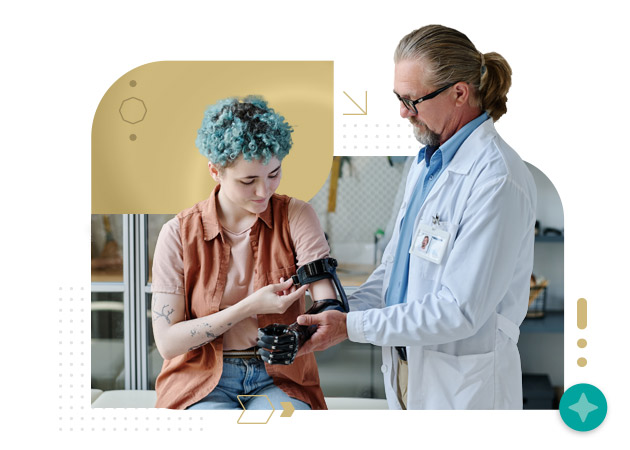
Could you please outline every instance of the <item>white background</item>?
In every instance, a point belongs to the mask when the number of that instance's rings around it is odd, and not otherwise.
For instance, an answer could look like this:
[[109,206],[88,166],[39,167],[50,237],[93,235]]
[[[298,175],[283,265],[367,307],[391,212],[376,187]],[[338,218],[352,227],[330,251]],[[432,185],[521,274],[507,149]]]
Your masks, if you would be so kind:
[[[1,173],[4,307],[1,319],[2,347],[3,441],[80,448],[129,448],[142,445],[152,448],[193,445],[197,448],[288,445],[315,449],[336,440],[351,448],[480,446],[522,448],[568,445],[578,448],[627,441],[628,395],[628,288],[628,139],[628,17],[622,2],[605,1],[593,2],[423,2],[239,2],[185,2],[23,2],[18,6],[0,7]],[[496,124],[505,140],[553,181],[563,201],[565,217],[565,387],[585,381],[601,388],[608,400],[608,417],[598,429],[584,434],[567,429],[556,411],[484,412],[296,412],[291,419],[274,416],[267,425],[236,425],[238,414],[170,414],[166,411],[117,410],[95,413],[89,410],[89,399],[72,398],[82,376],[89,372],[89,345],[78,346],[72,367],[64,359],[70,350],[57,343],[61,333],[75,328],[78,341],[89,326],[79,309],[89,301],[90,217],[90,138],[93,115],[102,96],[117,78],[139,65],[159,60],[334,60],[336,129],[343,123],[394,123],[400,120],[392,92],[392,53],[401,36],[428,23],[441,23],[461,30],[484,52],[497,51],[505,56],[514,71],[508,114]],[[341,115],[354,110],[342,91],[358,97],[369,91],[368,117]],[[588,300],[588,328],[580,332],[575,325],[575,303],[581,296]],[[358,148],[345,154],[376,154],[373,149]],[[589,360],[585,369],[575,365],[581,355]],[[587,349],[578,349],[576,340],[587,338]],[[69,377],[75,377],[74,390],[68,390]]]

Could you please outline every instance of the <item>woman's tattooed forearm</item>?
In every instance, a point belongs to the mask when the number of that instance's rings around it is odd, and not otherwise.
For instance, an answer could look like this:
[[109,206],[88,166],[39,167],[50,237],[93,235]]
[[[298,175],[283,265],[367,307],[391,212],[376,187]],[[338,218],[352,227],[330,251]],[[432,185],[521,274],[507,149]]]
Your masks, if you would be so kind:
[[201,332],[205,333],[206,340],[200,344],[192,347],[187,350],[190,351],[194,350],[203,346],[217,338],[217,335],[209,331],[213,327],[209,323],[205,322],[201,324],[190,330],[191,337],[195,336]]
[[201,347],[216,339],[217,336],[210,332],[206,331],[206,336],[208,339],[200,344],[192,347],[188,349],[188,351],[192,351]]

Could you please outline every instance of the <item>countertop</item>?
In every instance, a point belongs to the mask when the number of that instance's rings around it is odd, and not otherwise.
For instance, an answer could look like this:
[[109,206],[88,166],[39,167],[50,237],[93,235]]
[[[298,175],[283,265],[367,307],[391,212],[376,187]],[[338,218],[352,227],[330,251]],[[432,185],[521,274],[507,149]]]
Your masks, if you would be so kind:
[[[350,264],[339,264],[337,270],[337,274],[341,282],[344,287],[357,287],[366,281],[370,274],[378,267],[374,265]],[[99,271],[92,271],[92,282],[122,282],[123,280],[122,273]],[[148,282],[151,282],[150,276]]]
[[376,268],[378,266],[372,265],[348,264],[340,263],[337,269],[337,274],[343,287],[357,287],[364,283],[371,274]]

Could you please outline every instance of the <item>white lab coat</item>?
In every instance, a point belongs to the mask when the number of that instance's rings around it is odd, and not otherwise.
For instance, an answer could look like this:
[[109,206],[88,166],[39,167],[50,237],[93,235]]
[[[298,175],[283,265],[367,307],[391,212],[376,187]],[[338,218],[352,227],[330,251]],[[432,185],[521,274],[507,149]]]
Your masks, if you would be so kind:
[[428,195],[415,220],[415,230],[420,223],[431,224],[433,215],[439,215],[439,228],[450,232],[450,241],[440,265],[411,254],[406,304],[385,307],[384,298],[391,274],[401,220],[405,214],[411,193],[424,163],[414,164],[408,175],[405,194],[392,237],[384,252],[381,264],[370,277],[350,298],[351,311],[346,318],[350,341],[375,344],[383,347],[383,372],[386,395],[390,409],[401,409],[397,396],[397,376],[398,356],[393,346],[406,346],[408,355],[408,409],[522,409],[522,374],[517,344],[520,325],[527,311],[530,278],[533,263],[536,192],[532,175],[518,155],[499,137],[491,118],[483,123],[465,140]]

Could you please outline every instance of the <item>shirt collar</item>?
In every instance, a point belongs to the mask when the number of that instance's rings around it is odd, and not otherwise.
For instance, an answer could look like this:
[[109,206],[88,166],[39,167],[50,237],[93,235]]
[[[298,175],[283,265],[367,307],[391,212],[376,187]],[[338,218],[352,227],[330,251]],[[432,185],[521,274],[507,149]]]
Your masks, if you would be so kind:
[[259,214],[258,215],[258,219],[259,219],[270,229],[271,229],[273,225],[272,208],[272,204],[274,200],[274,196],[272,196],[269,201],[267,209],[263,212]]
[[[202,206],[202,221],[204,233],[204,240],[211,240],[215,238],[220,234],[222,230],[217,211],[217,196],[220,189],[220,184],[217,184],[204,206]],[[269,202],[268,207],[265,211],[257,215],[257,218],[261,220],[267,227],[271,229],[273,224],[272,209],[273,195]]]
[[461,145],[470,135],[475,129],[489,118],[488,112],[483,112],[481,115],[469,122],[460,129],[442,145],[438,147],[434,147],[426,146],[422,148],[418,154],[417,163],[418,165],[424,158],[427,168],[429,165],[432,157],[439,149],[442,159],[442,166],[445,167],[451,160]]

